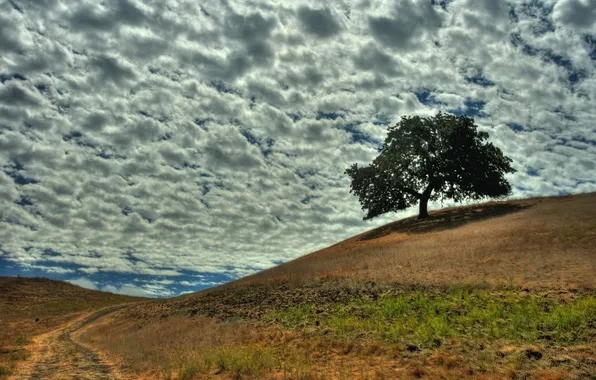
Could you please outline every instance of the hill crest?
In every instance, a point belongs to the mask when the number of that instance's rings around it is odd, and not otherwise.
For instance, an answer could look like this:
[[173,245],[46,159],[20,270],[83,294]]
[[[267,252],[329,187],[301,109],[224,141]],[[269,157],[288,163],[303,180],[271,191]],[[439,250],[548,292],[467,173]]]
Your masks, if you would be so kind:
[[593,253],[596,239],[596,193],[565,196],[489,202],[443,209],[431,212],[428,219],[418,220],[414,217],[399,220],[363,233],[328,247],[275,267],[244,278],[228,285],[233,286],[275,281],[309,281],[319,279],[351,279],[437,285],[486,282],[506,285],[548,287],[596,287],[596,257]]

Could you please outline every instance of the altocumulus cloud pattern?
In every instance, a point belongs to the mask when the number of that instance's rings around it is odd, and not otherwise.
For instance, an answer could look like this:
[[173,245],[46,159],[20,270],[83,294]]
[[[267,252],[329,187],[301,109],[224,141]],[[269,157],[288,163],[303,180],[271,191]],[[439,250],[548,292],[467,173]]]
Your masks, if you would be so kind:
[[349,193],[349,180],[342,172],[353,162],[366,163],[373,159],[388,127],[402,115],[432,115],[439,110],[469,115],[513,161],[518,172],[509,177],[516,197],[596,191],[596,0],[522,1],[465,0],[443,1],[260,1],[110,0],[104,1],[0,0],[0,274],[37,274],[66,279],[88,287],[132,294],[167,296],[219,283],[275,265],[388,221],[363,222],[358,202]]

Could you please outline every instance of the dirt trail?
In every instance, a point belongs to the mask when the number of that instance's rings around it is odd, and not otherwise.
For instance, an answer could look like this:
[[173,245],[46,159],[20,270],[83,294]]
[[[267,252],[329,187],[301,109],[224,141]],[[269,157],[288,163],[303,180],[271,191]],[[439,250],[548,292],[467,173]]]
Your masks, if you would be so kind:
[[103,362],[93,350],[73,340],[71,334],[92,322],[110,313],[125,307],[125,304],[102,309],[91,314],[50,333],[40,336],[36,339],[31,360],[22,367],[18,371],[11,379],[18,380],[65,379],[74,379],[107,380],[120,379],[109,365]]

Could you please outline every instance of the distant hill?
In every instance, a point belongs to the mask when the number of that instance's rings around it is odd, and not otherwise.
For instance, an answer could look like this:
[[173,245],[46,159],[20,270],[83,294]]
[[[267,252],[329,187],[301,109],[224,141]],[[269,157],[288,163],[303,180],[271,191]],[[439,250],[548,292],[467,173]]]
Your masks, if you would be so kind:
[[35,277],[4,277],[0,276],[0,302],[5,305],[21,310],[26,309],[34,310],[38,307],[55,307],[63,302],[68,302],[71,309],[80,310],[79,306],[85,308],[90,306],[92,307],[98,304],[102,305],[106,302],[120,302],[133,299],[140,299],[137,297],[132,297],[84,288],[64,281]]
[[40,278],[10,277],[0,277],[0,366],[9,367],[24,354],[23,346],[27,344],[33,336],[47,332],[81,315],[82,313],[112,305],[139,301],[141,298],[127,296],[86,289],[66,282]]

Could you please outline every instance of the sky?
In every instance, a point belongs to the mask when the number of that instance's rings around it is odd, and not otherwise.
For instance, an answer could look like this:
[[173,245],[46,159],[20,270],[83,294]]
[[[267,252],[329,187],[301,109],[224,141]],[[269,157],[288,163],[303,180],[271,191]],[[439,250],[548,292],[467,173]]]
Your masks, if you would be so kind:
[[468,0],[436,1],[406,0],[271,1],[121,0],[0,0],[0,275],[42,276],[67,280],[85,287],[126,294],[167,297],[223,283],[296,258],[397,218],[416,213],[414,209],[365,222],[358,200],[349,193],[349,179],[343,171],[353,163],[368,164],[375,156],[388,128],[405,115],[433,116],[438,111],[469,115],[512,160],[517,173],[508,176],[515,198],[596,191],[596,0],[520,1]]

